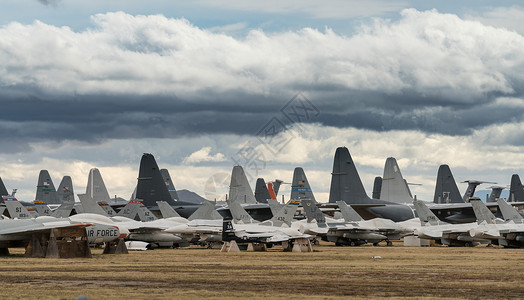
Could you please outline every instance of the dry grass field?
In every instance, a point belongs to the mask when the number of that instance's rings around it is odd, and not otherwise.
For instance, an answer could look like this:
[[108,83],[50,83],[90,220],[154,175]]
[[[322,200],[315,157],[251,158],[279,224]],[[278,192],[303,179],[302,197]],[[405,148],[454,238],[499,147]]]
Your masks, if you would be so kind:
[[524,298],[524,249],[507,249],[496,247],[455,248],[443,247],[407,248],[397,244],[393,247],[378,246],[338,247],[327,245],[314,246],[314,253],[293,253],[280,251],[229,253],[195,247],[180,249],[159,249],[142,252],[132,252],[128,255],[101,255],[101,249],[93,250],[93,259],[39,259],[22,257],[23,249],[11,249],[12,256],[1,258],[0,274],[2,285],[0,292],[0,299],[73,299],[82,293],[92,299],[161,299],[184,298],[286,298],[295,297],[316,299],[401,297],[420,298],[484,298],[489,299]]

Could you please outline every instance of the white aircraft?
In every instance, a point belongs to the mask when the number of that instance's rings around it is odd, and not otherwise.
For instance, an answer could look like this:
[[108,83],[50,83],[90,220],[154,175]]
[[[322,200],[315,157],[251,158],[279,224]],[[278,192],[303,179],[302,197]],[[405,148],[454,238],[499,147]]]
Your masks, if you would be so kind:
[[418,200],[415,198],[413,202],[422,225],[414,230],[414,235],[415,235],[422,239],[427,239],[434,240],[438,243],[450,246],[473,246],[479,243],[489,243],[490,241],[482,238],[478,238],[470,235],[470,230],[478,227],[477,223],[454,224],[450,224],[439,220],[427,206],[423,201]]
[[472,228],[469,232],[472,237],[482,238],[490,240],[494,243],[507,247],[517,248],[524,247],[524,225],[522,222],[522,216],[512,207],[501,198],[497,201],[505,219],[510,221],[507,221],[496,218],[483,202],[478,198],[469,198],[473,208],[479,224],[476,228]]

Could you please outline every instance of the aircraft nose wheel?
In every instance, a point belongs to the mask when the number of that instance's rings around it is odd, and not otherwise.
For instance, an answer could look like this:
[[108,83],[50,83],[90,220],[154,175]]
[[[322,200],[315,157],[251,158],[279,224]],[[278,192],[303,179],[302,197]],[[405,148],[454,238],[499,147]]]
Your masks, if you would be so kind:
[[391,241],[387,241],[387,246],[393,246]]

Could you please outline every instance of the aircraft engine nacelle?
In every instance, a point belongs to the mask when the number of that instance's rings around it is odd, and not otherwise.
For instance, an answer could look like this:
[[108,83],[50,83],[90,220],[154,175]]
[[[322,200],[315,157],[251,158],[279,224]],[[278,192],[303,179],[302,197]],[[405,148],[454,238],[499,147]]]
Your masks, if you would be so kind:
[[150,233],[131,233],[128,238],[131,240],[136,240],[148,242],[152,243],[159,242],[172,242],[176,243],[184,241],[181,237],[173,234],[161,232],[152,232]]
[[124,238],[127,234],[121,231],[117,226],[98,224],[94,224],[86,227],[86,232],[89,243],[94,244],[109,242],[111,242],[119,238]]
[[387,238],[387,237],[381,234],[377,233],[370,233],[372,232],[366,233],[361,233],[355,232],[357,233],[344,233],[343,237],[346,238],[350,239],[363,240],[379,240],[379,241],[388,239]]

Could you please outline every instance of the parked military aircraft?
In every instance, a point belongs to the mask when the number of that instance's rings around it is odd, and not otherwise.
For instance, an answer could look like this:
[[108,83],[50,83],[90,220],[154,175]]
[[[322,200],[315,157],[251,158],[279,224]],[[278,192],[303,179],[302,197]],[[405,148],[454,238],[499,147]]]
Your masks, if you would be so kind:
[[336,148],[334,160],[331,184],[329,199],[329,203],[335,205],[337,201],[343,201],[353,207],[363,218],[368,219],[380,217],[392,220],[396,222],[414,218],[413,210],[407,205],[393,202],[369,198],[366,193],[354,163],[347,148],[343,147]]

